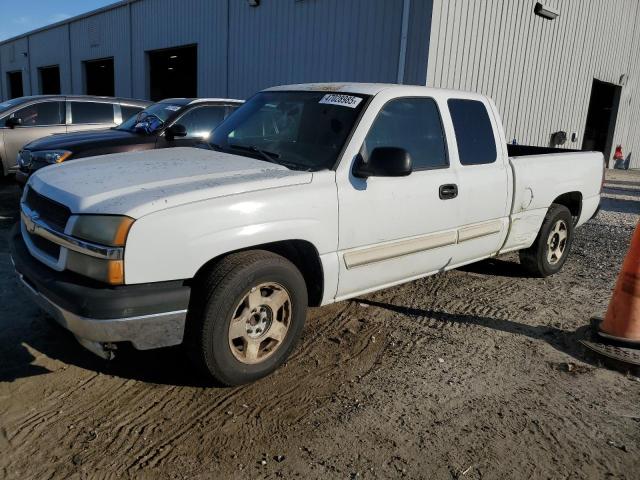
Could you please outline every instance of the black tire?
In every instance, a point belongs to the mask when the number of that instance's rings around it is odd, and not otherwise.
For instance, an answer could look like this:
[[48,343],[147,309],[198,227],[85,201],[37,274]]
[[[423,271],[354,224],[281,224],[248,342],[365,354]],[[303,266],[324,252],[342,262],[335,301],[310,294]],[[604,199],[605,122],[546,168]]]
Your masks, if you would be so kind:
[[[306,285],[303,276],[293,264],[283,257],[267,251],[254,250],[232,254],[224,258],[197,279],[193,289],[187,321],[185,343],[190,358],[199,369],[224,385],[239,385],[252,382],[271,373],[285,362],[298,341],[304,326],[308,302]],[[247,308],[242,302],[249,298],[256,287],[265,284],[272,284],[284,288],[277,290],[288,295],[289,302],[275,313],[271,312],[271,322],[268,327],[261,326],[267,345],[276,342],[268,337],[268,333],[276,323],[284,325],[286,321],[278,322],[275,317],[279,315],[288,319],[286,323],[287,329],[283,339],[263,355],[264,359],[256,358],[254,363],[245,363],[236,357],[243,354],[240,349],[244,348],[247,356],[247,344],[237,346],[232,344],[230,331],[232,319]],[[250,323],[236,320],[244,325],[248,332],[251,327]],[[257,293],[270,293],[268,288]],[[248,315],[252,322],[255,315]],[[248,337],[239,340],[253,340]],[[264,311],[272,311],[266,307]]]
[[[547,213],[541,227],[537,237],[532,246],[519,252],[520,262],[532,275],[539,277],[546,277],[556,273],[562,268],[568,257],[573,239],[574,225],[574,221],[570,211],[565,206],[557,204],[552,204]],[[566,238],[564,241],[564,246],[560,255],[554,254],[559,247],[553,248],[555,244],[552,237],[552,231],[558,226],[562,227],[560,230],[566,232]],[[548,258],[551,254],[552,259]],[[561,238],[559,234],[557,238]]]

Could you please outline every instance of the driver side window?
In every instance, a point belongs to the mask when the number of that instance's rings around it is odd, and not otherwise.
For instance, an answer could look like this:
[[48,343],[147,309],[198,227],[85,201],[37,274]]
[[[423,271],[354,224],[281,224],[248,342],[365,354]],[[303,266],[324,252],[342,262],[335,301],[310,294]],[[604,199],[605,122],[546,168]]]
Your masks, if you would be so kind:
[[438,108],[436,102],[430,98],[400,98],[389,101],[381,110],[368,133],[363,144],[362,154],[366,160],[374,149],[378,147],[394,147],[403,148],[411,154],[414,171],[437,168],[444,168],[448,166],[445,137]]
[[43,126],[60,125],[65,123],[63,112],[64,112],[65,102],[51,101],[33,104],[25,107],[12,114],[11,117],[20,118],[22,122],[21,126],[25,127],[34,126]]
[[187,132],[186,138],[196,138],[205,140],[209,138],[211,132],[224,120],[226,112],[226,106],[222,105],[217,106],[206,106],[194,108],[183,115],[176,123],[182,125],[186,128]]

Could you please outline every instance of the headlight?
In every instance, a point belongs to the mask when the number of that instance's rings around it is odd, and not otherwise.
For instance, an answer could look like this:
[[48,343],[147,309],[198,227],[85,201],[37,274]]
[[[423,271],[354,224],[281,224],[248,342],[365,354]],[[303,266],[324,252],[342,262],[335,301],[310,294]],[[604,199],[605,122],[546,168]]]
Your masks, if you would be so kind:
[[64,162],[72,153],[72,152],[64,150],[46,150],[42,151],[31,151],[31,160],[37,162],[53,164],[60,163]]
[[79,215],[75,222],[71,234],[75,237],[92,242],[109,246],[120,247],[125,245],[128,233],[135,220],[127,216],[93,215]]
[[[89,242],[112,247],[124,247],[130,229],[135,220],[125,216],[93,215],[81,215],[76,218],[71,231],[72,236]],[[96,280],[114,285],[120,285],[124,283],[124,260],[108,260],[94,257],[81,253],[69,250],[67,258],[67,269]]]

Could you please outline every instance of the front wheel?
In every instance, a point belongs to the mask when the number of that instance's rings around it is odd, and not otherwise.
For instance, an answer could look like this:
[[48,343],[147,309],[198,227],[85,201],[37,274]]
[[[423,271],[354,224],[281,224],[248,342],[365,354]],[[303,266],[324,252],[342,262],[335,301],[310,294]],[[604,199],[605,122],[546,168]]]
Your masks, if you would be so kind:
[[557,273],[563,266],[568,256],[573,239],[574,225],[571,213],[566,206],[556,204],[552,204],[547,213],[537,237],[532,246],[527,249],[520,251],[520,263],[532,274],[539,277],[545,277]]
[[307,306],[307,291],[304,279],[298,269],[285,258],[267,251],[249,251],[230,255],[219,262],[208,272],[202,276],[199,285],[195,285],[187,323],[186,341],[189,355],[198,367],[221,383],[228,385],[238,385],[251,382],[269,374],[284,363],[300,337],[305,321]]

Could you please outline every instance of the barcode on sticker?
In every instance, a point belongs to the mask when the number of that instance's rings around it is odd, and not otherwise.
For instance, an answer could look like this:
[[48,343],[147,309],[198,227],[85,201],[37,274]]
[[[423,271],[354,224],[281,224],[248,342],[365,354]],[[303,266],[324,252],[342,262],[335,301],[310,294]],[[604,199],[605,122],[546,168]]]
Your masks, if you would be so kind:
[[343,106],[351,108],[356,108],[362,100],[362,98],[354,96],[339,94],[327,94],[321,99],[319,103],[324,104],[336,105]]

